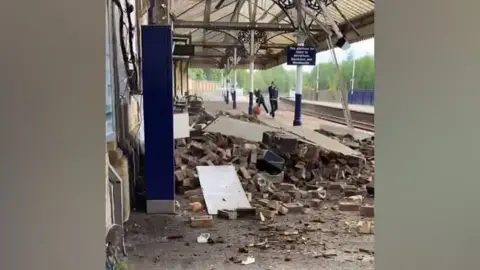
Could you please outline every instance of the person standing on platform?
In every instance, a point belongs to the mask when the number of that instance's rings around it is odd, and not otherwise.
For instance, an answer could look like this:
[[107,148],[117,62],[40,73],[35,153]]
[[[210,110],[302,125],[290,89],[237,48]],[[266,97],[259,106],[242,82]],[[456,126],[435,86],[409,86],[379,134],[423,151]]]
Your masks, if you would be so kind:
[[254,92],[256,99],[256,104],[263,107],[264,108],[266,113],[269,113],[267,106],[266,106],[264,98],[260,90],[261,89],[256,89]]
[[275,118],[275,112],[278,108],[278,89],[275,85],[274,81],[272,81],[271,84],[268,89],[270,101],[270,110],[271,108],[270,115],[273,117],[271,118]]

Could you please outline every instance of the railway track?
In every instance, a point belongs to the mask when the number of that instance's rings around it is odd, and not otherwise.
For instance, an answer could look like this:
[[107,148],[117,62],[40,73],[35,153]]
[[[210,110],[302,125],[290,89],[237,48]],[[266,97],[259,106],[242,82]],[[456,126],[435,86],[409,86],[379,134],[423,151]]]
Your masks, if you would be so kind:
[[[323,113],[321,113],[314,111],[306,109],[302,109],[302,114],[317,118],[331,122],[346,125],[346,121],[344,117],[340,117]],[[360,129],[365,131],[374,132],[374,123],[363,122],[354,120],[352,118],[352,123],[355,128]],[[294,111],[294,106],[289,104],[285,102],[282,102],[282,107],[290,111]]]

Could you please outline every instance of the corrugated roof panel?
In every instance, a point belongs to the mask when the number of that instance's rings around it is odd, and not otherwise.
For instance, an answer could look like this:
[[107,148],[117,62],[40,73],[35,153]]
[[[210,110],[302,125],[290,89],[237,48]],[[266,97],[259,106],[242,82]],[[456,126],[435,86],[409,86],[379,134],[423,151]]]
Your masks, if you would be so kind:
[[[332,4],[327,5],[329,10],[337,24],[341,25],[345,23],[344,17],[350,20],[356,20],[359,27],[364,27],[361,37],[351,37],[359,41],[365,35],[371,37],[373,28],[367,29],[365,23],[369,23],[373,24],[373,17],[368,17],[366,21],[357,19],[364,15],[369,14],[374,10],[374,4],[367,0],[335,0],[335,4],[341,12],[341,15]],[[250,21],[249,2],[248,0],[225,0],[219,9],[215,9],[216,5],[222,0],[210,0],[211,7],[210,18],[210,22],[230,22],[234,16],[235,8],[236,4],[240,1],[244,1],[243,6],[239,9],[238,22],[245,23]],[[190,28],[188,29],[180,28],[174,30],[178,34],[192,34],[193,43],[203,43],[205,34],[205,42],[221,48],[222,42],[224,44],[238,42],[233,38],[237,36],[238,30],[220,31],[197,29]],[[289,24],[290,20],[283,12],[280,7],[271,0],[257,0],[255,23]],[[204,21],[206,0],[175,0],[173,10],[178,20],[191,21]],[[295,44],[295,38],[292,33],[287,33],[271,32],[267,33],[269,46],[277,46],[268,50],[263,49],[259,50],[258,55],[264,57],[257,62],[266,63],[264,59],[270,55],[282,53],[284,49],[277,47]],[[217,61],[201,59],[194,59],[196,64],[203,63],[206,65],[217,65]],[[315,22],[311,18],[307,18],[307,24],[318,27]],[[319,15],[315,18],[325,24],[325,20],[323,15]],[[212,51],[205,48],[201,52],[204,54]],[[213,51],[225,51],[225,49],[217,48]],[[311,12],[316,15],[316,10]],[[277,56],[273,57],[278,61]]]
[[203,0],[176,0],[172,11],[177,17],[183,17],[183,15],[190,12],[190,10],[198,4],[201,4],[205,1]]

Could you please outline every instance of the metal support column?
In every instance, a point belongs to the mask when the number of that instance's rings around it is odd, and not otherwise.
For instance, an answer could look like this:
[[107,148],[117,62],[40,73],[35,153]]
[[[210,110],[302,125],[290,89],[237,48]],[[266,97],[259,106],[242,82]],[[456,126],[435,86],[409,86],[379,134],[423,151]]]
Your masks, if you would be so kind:
[[354,88],[355,78],[355,74],[356,60],[354,56],[353,61],[352,73],[351,84],[351,89],[353,92]]
[[316,85],[315,100],[318,101],[319,97],[319,69],[320,65],[317,65],[316,68]]
[[230,68],[230,62],[227,56],[227,60],[226,67],[227,65],[226,76],[225,94],[225,100],[226,104],[229,104],[229,100],[230,84],[229,74]]
[[[302,96],[303,80],[303,66],[298,64],[297,70],[295,98],[295,104],[294,117],[293,126],[302,126],[301,115]],[[303,23],[302,5],[301,1],[296,1],[297,21],[297,26]],[[297,32],[297,46],[304,46],[305,36],[303,32],[299,29]]]
[[185,66],[185,62],[184,60],[180,62],[180,95],[183,96],[184,96],[184,78]]
[[175,213],[174,198],[174,136],[173,113],[173,101],[172,90],[173,86],[172,53],[172,33],[170,25],[151,25],[142,27],[143,76],[144,92],[143,104],[144,110],[144,120],[145,184],[146,203],[147,213]]
[[234,60],[233,67],[233,80],[232,93],[232,97],[233,109],[235,109],[237,108],[236,97],[237,76],[236,72],[237,58],[237,48],[234,48],[234,55],[233,62]]
[[148,24],[150,25],[155,24],[155,7],[156,1],[154,0],[149,0],[150,5],[148,9]]
[[250,58],[249,61],[249,69],[250,73],[249,74],[250,84],[249,99],[249,103],[248,112],[251,116],[253,113],[253,104],[254,84],[254,60],[255,62],[254,53],[254,30],[251,30],[251,35],[249,47]]
[[[186,64],[186,87],[185,96],[187,97],[189,95],[190,91],[190,81],[189,74],[190,60],[188,60]],[[188,102],[188,99],[187,100]]]
[[177,96],[178,95],[177,90],[178,87],[177,74],[179,62],[178,60],[173,60],[172,71],[173,69],[173,79],[172,77],[173,83],[173,96]]

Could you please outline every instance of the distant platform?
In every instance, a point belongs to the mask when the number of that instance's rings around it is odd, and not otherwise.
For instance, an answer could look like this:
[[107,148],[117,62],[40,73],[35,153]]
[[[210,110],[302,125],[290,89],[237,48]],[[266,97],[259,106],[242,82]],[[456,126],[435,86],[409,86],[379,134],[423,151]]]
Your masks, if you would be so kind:
[[[316,106],[320,106],[333,108],[342,109],[342,104],[338,102],[313,101],[309,100],[302,100],[302,104],[306,104]],[[374,107],[375,106],[365,105],[349,104],[348,107],[350,111],[352,111],[362,113],[375,114]],[[287,100],[291,102],[295,102],[293,98],[288,97],[282,99]]]

